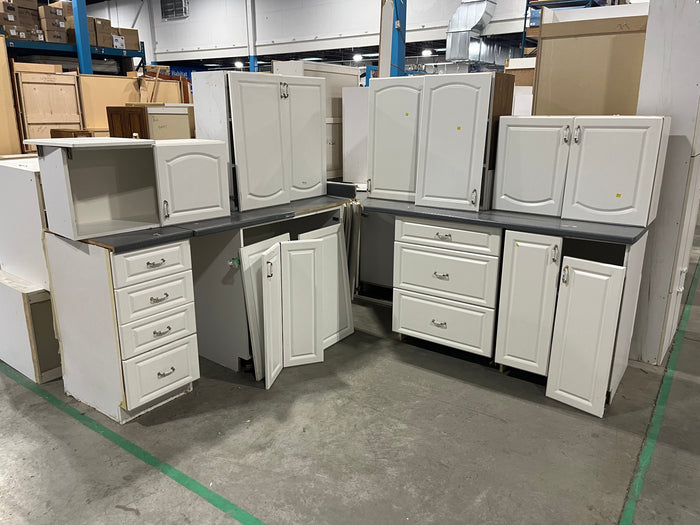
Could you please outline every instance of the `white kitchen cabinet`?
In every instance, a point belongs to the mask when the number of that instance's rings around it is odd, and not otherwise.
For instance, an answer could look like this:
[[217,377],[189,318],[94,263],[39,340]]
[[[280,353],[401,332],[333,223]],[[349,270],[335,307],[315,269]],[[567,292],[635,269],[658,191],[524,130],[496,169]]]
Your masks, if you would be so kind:
[[475,74],[433,75],[425,76],[422,98],[416,191],[416,204],[428,206],[478,211],[487,159],[487,140],[491,125],[489,113],[494,82],[494,73],[473,73]]
[[423,77],[397,77],[373,79],[369,88],[368,177],[368,188],[369,196],[375,198],[413,202],[415,198],[417,159],[420,126],[421,94],[423,87]]
[[344,182],[364,185],[367,181],[368,175],[368,140],[369,118],[369,98],[370,90],[365,87],[344,87],[342,93],[343,118],[342,123],[342,173]]
[[494,184],[493,209],[555,216],[561,216],[563,197],[569,154],[569,147],[574,127],[574,117],[544,116],[534,117],[500,117],[499,134]]
[[656,216],[663,173],[670,120],[666,117],[641,117],[611,116],[607,117],[576,117],[568,165],[562,212],[562,218],[647,227]]
[[264,372],[266,389],[270,388],[284,367],[283,316],[281,257],[281,244],[277,242],[262,253],[262,266],[264,270],[260,279],[262,286],[262,312],[264,340]]
[[546,392],[547,396],[599,417],[603,415],[610,376],[626,268],[564,256],[552,345],[551,358]]
[[502,269],[495,359],[496,363],[507,365],[541,375],[547,375],[558,285],[562,243],[562,238],[514,231],[506,231]]

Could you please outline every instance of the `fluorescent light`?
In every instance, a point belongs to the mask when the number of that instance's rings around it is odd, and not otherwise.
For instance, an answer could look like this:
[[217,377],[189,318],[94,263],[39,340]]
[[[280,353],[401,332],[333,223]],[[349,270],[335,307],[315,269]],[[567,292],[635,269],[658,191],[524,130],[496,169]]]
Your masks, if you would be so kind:
[[423,49],[421,54],[422,54],[423,57],[427,57],[432,56],[433,53],[432,50],[428,49]]
[[379,53],[364,53],[363,56],[365,58],[375,58],[379,56]]
[[236,61],[233,66],[240,69],[244,67],[244,65],[242,61]]
[[363,55],[358,53],[353,56],[353,60],[356,62],[362,61],[363,59]]
[[438,52],[445,52],[446,50],[446,48],[436,48],[435,51]]
[[208,67],[218,67],[221,65],[217,63],[204,63],[203,66]]
[[324,59],[317,57],[311,57],[309,58],[303,58],[300,60],[307,61],[321,61]]

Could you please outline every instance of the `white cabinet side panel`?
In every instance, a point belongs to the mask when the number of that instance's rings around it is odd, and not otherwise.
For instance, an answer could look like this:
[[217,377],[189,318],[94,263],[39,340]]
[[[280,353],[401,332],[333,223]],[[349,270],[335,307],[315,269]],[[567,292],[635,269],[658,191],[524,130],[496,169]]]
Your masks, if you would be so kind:
[[66,238],[74,238],[78,235],[70,181],[67,170],[67,162],[64,149],[56,147],[43,147],[44,155],[39,157],[40,170],[42,175],[42,184],[48,229]]
[[342,108],[343,120],[342,124],[343,182],[359,184],[366,184],[368,176],[368,141],[369,119],[369,89],[364,87],[345,87],[342,91]]
[[263,253],[261,257],[264,270],[261,276],[262,286],[264,349],[265,382],[266,390],[270,388],[283,369],[284,365],[283,333],[282,296],[281,245],[276,243]]
[[36,382],[37,378],[32,357],[32,343],[29,333],[30,313],[25,307],[25,298],[22,292],[4,283],[0,283],[0,332],[2,336],[2,344],[0,344],[0,359],[31,380]]

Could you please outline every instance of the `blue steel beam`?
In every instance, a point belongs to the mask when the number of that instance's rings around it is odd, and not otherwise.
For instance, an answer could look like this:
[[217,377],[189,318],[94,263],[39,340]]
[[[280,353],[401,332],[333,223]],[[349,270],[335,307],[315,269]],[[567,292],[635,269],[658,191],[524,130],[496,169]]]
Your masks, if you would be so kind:
[[407,0],[394,0],[394,25],[392,33],[391,62],[390,76],[404,76],[405,74],[406,24],[406,4]]
[[255,55],[250,55],[249,58],[249,71],[252,72],[258,72],[258,57]]
[[93,74],[91,49],[90,48],[86,4],[85,0],[72,0],[75,29],[77,51],[79,66],[79,72],[82,74]]

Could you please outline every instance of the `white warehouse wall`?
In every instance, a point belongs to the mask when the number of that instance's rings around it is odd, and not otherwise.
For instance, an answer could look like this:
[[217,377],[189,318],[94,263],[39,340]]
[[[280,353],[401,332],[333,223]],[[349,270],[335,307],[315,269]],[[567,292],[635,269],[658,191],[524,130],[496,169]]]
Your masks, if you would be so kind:
[[[88,15],[110,19],[114,25],[122,24],[127,27],[134,23],[146,45],[148,61],[200,59],[247,55],[246,0],[191,0],[188,19],[167,21],[160,19],[160,0],[143,0],[143,7],[138,17],[135,17],[142,0],[110,0],[105,2],[88,6]],[[258,55],[373,45],[378,45],[381,0],[253,0],[255,10],[255,42]],[[407,41],[444,39],[448,21],[461,0],[407,0]],[[522,31],[525,0],[499,0],[493,19],[484,34],[498,34]]]

